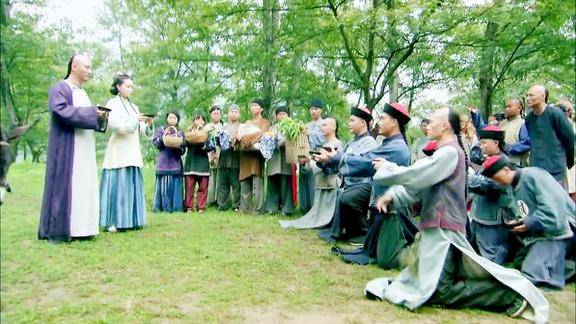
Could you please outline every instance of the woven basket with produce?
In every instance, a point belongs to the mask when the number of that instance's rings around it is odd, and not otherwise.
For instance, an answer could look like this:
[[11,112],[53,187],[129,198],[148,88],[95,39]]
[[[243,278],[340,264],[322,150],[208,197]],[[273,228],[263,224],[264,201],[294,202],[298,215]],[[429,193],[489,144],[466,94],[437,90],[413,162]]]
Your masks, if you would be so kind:
[[171,148],[178,148],[182,145],[183,141],[183,137],[182,136],[176,127],[172,126],[169,126],[164,130],[162,140],[165,146]]
[[195,125],[191,125],[193,126],[190,126],[185,134],[185,141],[191,144],[201,144],[205,143],[208,138],[208,132],[203,128],[201,128]]
[[298,156],[308,156],[310,148],[305,124],[301,121],[298,121],[291,118],[286,118],[278,123],[277,128],[279,131],[286,139],[285,147],[286,151],[286,163],[298,163]]

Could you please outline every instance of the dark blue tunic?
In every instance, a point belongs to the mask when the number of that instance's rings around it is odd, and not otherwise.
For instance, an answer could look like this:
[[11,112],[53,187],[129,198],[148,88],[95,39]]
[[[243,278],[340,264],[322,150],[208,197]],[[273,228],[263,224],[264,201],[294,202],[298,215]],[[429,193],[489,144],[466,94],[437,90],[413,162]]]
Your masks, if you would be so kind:
[[[339,153],[333,159],[334,163],[340,165],[340,170],[344,177],[352,176],[355,177],[372,177],[376,171],[372,163],[377,158],[382,158],[401,166],[406,166],[410,165],[410,160],[411,156],[409,148],[401,134],[398,134],[384,139],[379,147],[369,152],[358,155],[350,155]],[[385,193],[388,187],[377,184],[373,184],[370,206],[375,206],[377,198]]]
[[[367,153],[359,155],[349,155],[338,153],[334,159],[334,163],[338,164],[344,176],[367,177],[372,177],[376,171],[372,163],[377,158],[383,158],[402,166],[409,166],[411,154],[409,148],[401,134],[398,134],[384,139],[379,147]],[[376,252],[382,225],[385,220],[383,215],[377,212],[375,208],[372,208],[371,224],[369,225],[363,248],[350,251],[339,251],[344,261],[359,264],[365,264],[375,262]],[[405,230],[404,226],[399,226],[393,229],[390,233],[393,237],[388,238],[387,243],[391,246],[385,247],[383,251],[398,250],[388,254],[395,254],[407,244],[403,239]],[[372,187],[370,201],[370,206],[374,207],[379,196],[383,195],[389,187],[372,182]],[[386,261],[384,267],[389,268],[388,263]],[[407,212],[406,219],[411,218]],[[401,240],[403,243],[397,245]]]
[[575,139],[573,130],[568,120],[562,111],[556,107],[552,106],[548,106],[541,115],[537,115],[532,112],[526,118],[525,124],[529,134],[531,147],[530,166],[539,167],[549,172],[557,181],[564,181],[567,168],[571,168],[574,164],[574,143]]

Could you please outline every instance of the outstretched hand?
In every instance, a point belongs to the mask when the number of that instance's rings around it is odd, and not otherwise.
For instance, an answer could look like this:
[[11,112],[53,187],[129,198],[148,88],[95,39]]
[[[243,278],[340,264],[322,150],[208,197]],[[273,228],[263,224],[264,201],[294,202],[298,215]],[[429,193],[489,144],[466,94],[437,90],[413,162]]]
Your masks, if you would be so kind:
[[373,165],[375,170],[378,170],[381,166],[384,160],[383,158],[375,158],[372,162]]
[[144,122],[150,129],[153,125],[153,118],[146,116],[140,116],[139,120],[142,122]]
[[315,154],[313,155],[313,159],[317,162],[323,163],[327,163],[331,161],[333,156],[334,155],[330,156],[329,153],[331,152],[329,152],[324,149],[322,149],[319,154]]
[[381,212],[382,213],[387,213],[389,205],[392,203],[392,196],[385,194],[378,199],[376,205],[377,210]]
[[528,231],[528,229],[526,225],[525,224],[521,224],[521,225],[515,227],[511,229],[511,232],[516,233],[523,233]]
[[105,120],[108,119],[109,113],[107,111],[97,110],[97,118],[101,120]]

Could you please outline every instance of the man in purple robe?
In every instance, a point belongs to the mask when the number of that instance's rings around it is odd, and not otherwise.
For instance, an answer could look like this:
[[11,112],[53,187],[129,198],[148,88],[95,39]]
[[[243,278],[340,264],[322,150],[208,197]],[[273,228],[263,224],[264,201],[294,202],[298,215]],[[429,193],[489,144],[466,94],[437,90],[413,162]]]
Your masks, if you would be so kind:
[[98,223],[99,217],[99,200],[94,130],[103,132],[107,125],[107,113],[92,105],[86,93],[81,87],[90,77],[92,73],[91,59],[83,55],[75,55],[69,60],[67,76],[48,91],[48,103],[51,114],[44,193],[38,233],[39,239],[46,239],[53,243],[66,242],[74,238],[91,238],[99,233]]

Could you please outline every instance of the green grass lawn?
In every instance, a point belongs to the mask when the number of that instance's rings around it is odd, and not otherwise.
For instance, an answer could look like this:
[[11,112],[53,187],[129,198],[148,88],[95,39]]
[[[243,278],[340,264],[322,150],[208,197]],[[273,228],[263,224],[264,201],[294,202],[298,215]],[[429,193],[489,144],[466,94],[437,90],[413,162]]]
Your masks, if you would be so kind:
[[[264,216],[250,216],[232,212],[224,213],[211,210],[203,214],[148,214],[148,225],[144,230],[124,233],[102,233],[94,241],[55,245],[37,239],[37,228],[43,188],[44,164],[13,164],[9,177],[13,190],[1,208],[1,323],[40,322],[159,322],[354,323],[392,322],[397,323],[464,323],[515,322],[504,315],[476,310],[450,310],[427,307],[411,312],[387,303],[367,300],[362,293],[366,282],[377,277],[397,274],[372,266],[363,267],[347,265],[329,253],[330,246],[316,238],[315,231],[283,230],[277,225],[278,217]],[[573,284],[559,292],[545,292],[551,304],[551,323],[573,323],[575,316],[575,288]],[[145,169],[146,198],[150,202],[153,183],[153,170]]]

